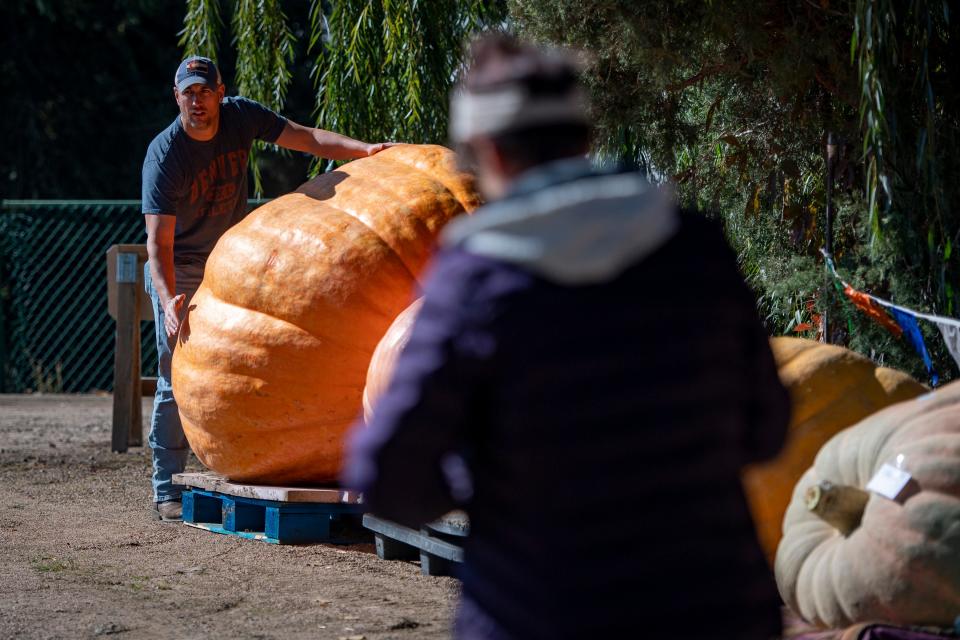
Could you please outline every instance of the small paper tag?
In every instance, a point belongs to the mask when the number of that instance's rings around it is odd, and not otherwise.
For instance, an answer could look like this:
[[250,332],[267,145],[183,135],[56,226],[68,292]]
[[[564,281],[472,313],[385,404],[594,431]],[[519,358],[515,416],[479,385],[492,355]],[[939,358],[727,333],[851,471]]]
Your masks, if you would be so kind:
[[884,464],[871,479],[866,486],[867,490],[892,500],[896,499],[911,480],[911,475],[906,471],[889,464]]
[[133,253],[118,253],[117,258],[116,283],[137,283],[137,254]]

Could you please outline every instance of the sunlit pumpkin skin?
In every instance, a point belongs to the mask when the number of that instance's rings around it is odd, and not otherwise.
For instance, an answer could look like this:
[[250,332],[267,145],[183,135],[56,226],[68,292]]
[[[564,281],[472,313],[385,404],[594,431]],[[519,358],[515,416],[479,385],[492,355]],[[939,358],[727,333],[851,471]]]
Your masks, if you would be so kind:
[[786,446],[774,460],[749,467],[744,474],[744,482],[750,507],[757,527],[758,536],[771,564],[781,537],[783,517],[797,481],[810,466],[821,446],[835,434],[884,407],[926,393],[926,388],[907,374],[891,369],[877,366],[870,360],[842,347],[791,337],[778,337],[770,340],[781,380],[791,393],[792,413]]
[[325,483],[335,480],[341,467],[344,433],[360,414],[366,371],[375,347],[393,320],[414,299],[419,278],[434,248],[438,232],[451,218],[480,205],[472,178],[457,170],[453,153],[440,146],[399,145],[312,179],[294,192],[263,205],[221,238],[208,260],[202,284],[192,300],[187,321],[173,356],[173,385],[185,431],[193,451],[207,467],[237,481],[275,483]]
[[[875,620],[904,625],[927,625],[951,627],[960,610],[960,380],[931,393],[880,411],[832,438],[820,451],[812,468],[805,473],[797,485],[784,521],[784,537],[777,552],[775,569],[778,586],[786,603],[810,622],[827,627],[840,627],[858,622]],[[902,465],[916,482],[898,502],[869,493],[859,524],[846,536],[808,509],[804,500],[810,488],[826,480],[838,486],[863,489],[883,463],[895,463],[898,455],[904,456]]]
[[397,359],[409,341],[414,322],[423,302],[423,298],[418,298],[402,312],[396,318],[376,347],[368,369],[363,396],[364,421],[369,422],[373,415],[376,402],[386,389],[390,381]]

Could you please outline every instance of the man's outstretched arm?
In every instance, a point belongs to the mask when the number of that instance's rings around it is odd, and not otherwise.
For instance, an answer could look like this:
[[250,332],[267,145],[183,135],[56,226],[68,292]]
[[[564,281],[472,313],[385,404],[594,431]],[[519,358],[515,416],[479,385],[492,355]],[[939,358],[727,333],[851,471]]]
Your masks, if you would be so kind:
[[280,146],[291,150],[305,152],[323,158],[335,160],[350,160],[370,156],[392,145],[392,143],[365,143],[340,134],[317,128],[307,127],[288,120],[283,130],[274,143]]

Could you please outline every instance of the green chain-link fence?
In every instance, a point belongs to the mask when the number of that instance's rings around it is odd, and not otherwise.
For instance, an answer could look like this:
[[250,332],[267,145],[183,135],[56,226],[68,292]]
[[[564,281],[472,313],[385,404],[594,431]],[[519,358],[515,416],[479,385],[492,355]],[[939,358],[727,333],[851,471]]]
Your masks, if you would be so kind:
[[[105,253],[111,245],[124,243],[141,244],[146,240],[139,200],[85,201],[7,201],[0,202],[0,392],[88,392],[96,390],[112,390],[115,322],[108,314]],[[157,364],[153,325],[152,321],[142,323],[142,369],[144,375],[156,375]],[[252,207],[261,201],[251,201]]]

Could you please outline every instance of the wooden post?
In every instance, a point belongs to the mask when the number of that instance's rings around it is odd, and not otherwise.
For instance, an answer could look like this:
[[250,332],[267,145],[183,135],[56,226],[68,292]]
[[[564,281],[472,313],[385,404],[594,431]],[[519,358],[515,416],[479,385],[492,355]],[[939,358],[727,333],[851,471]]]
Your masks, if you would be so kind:
[[112,451],[122,452],[131,446],[142,446],[142,396],[154,394],[157,378],[141,376],[141,358],[140,321],[153,319],[152,303],[144,291],[142,274],[147,255],[145,245],[120,244],[111,246],[106,253],[108,290],[107,305],[108,312],[117,322],[114,374],[114,401],[112,439]]
[[142,434],[140,367],[140,302],[138,294],[138,254],[118,252],[116,256],[116,335],[114,373],[112,442],[112,451],[125,452],[129,446],[141,446]]
[[[132,305],[132,323],[133,329],[130,335],[132,339],[131,349],[132,353],[131,377],[130,424],[128,434],[128,446],[139,447],[143,445],[142,401],[143,393],[143,386],[141,374],[141,318],[140,300],[143,291],[142,275],[132,285],[126,282],[122,285],[134,288],[134,301]],[[140,272],[136,254],[125,254],[134,259],[135,271],[139,277]]]

